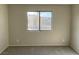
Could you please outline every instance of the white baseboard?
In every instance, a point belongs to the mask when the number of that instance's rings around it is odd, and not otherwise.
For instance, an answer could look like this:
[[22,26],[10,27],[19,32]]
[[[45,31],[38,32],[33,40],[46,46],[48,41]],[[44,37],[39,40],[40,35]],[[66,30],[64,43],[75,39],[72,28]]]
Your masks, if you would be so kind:
[[79,49],[71,45],[70,45],[73,50],[79,54]]
[[11,46],[70,46],[68,45],[8,45]]
[[7,46],[3,47],[0,51],[0,54],[6,49],[9,47]]

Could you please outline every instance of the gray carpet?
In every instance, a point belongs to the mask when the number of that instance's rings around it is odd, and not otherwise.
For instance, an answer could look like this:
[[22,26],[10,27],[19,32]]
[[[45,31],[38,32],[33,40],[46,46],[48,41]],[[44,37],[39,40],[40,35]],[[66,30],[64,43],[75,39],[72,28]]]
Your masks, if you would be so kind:
[[22,46],[14,46],[16,47],[11,46],[9,47],[4,51],[0,54],[3,55],[77,55],[77,54],[72,48],[68,47],[59,47],[45,46],[32,46],[28,47]]

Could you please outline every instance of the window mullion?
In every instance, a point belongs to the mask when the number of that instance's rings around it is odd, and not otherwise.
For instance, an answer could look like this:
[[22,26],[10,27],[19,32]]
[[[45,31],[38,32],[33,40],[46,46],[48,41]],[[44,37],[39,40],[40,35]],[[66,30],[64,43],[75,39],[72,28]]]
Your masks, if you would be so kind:
[[40,30],[40,10],[39,12],[39,32]]

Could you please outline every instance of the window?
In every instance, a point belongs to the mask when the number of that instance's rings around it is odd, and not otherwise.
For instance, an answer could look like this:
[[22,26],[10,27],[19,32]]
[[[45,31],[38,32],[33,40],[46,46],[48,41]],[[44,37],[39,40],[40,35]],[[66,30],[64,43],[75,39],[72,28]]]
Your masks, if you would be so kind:
[[39,13],[37,12],[27,12],[28,20],[28,30],[39,30]]
[[51,22],[52,16],[52,12],[27,12],[28,25],[28,30],[51,30]]

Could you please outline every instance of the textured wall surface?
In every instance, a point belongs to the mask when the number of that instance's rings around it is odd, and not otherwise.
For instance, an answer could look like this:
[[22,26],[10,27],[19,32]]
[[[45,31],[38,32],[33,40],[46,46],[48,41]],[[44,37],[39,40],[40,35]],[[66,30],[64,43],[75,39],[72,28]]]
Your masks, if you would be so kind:
[[79,5],[72,5],[72,31],[71,35],[72,35],[71,41],[71,45],[73,48],[74,50],[75,48],[75,52],[76,50],[79,54]]
[[8,12],[7,5],[0,5],[0,53],[5,49],[8,47]]
[[[71,12],[71,6],[69,5],[8,5],[9,7],[8,6],[9,12],[8,10],[9,14],[9,29],[10,33],[8,34],[10,34],[9,41],[11,43],[8,43],[12,46],[65,46],[69,45],[70,33],[70,28]],[[26,31],[27,25],[27,19],[26,12],[28,11],[53,11],[54,15],[53,16],[52,27],[52,31],[43,31],[37,32],[39,31],[34,32],[36,31],[31,31],[31,32],[27,30]]]

